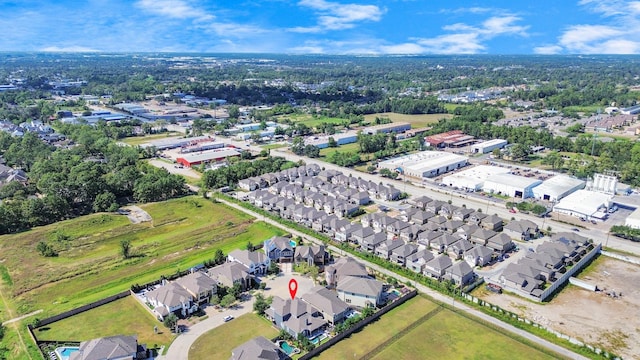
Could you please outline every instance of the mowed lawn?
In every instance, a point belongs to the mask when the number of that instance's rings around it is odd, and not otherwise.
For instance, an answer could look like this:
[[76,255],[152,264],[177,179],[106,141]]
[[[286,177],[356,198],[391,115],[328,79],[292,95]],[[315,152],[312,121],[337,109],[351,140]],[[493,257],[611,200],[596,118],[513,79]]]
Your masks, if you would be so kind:
[[[147,344],[148,347],[167,345],[172,341],[174,335],[148,312],[144,309],[144,305],[138,302],[132,295],[110,303],[48,325],[35,330],[35,334],[38,340],[64,340],[83,341],[101,337],[119,335],[137,335],[139,343]],[[158,327],[158,334],[154,333],[154,326]]]
[[349,144],[341,145],[341,146],[334,148],[325,148],[320,150],[320,155],[324,157],[325,157],[337,151],[338,151],[342,153],[346,152],[357,153],[360,151],[359,144],[357,143],[351,143]]
[[231,356],[231,352],[234,348],[251,339],[258,336],[263,336],[269,339],[276,337],[279,332],[265,319],[253,313],[248,313],[211,330],[201,336],[194,342],[189,351],[188,358],[192,360],[227,359]]
[[436,123],[442,118],[448,119],[454,116],[450,114],[419,114],[415,115],[392,113],[377,113],[375,114],[371,114],[365,115],[365,121],[369,122],[373,122],[376,117],[383,118],[389,118],[393,122],[410,122],[413,129],[426,127],[434,123]]
[[123,138],[121,141],[129,145],[133,146],[137,146],[146,143],[150,141],[172,137],[180,136],[182,134],[175,132],[169,132],[165,133],[149,135]]
[[381,343],[387,340],[397,333],[411,324],[424,315],[435,309],[438,306],[420,295],[395,308],[384,315],[377,321],[367,326],[359,332],[353,334],[320,354],[319,359],[358,359],[372,350]]
[[[40,309],[44,310],[41,319],[103,298],[128,289],[133,283],[142,284],[193,266],[213,257],[216,250],[221,249],[226,253],[234,249],[244,247],[249,240],[256,244],[272,236],[283,234],[282,231],[228,207],[194,196],[140,206],[152,216],[154,221],[133,225],[126,216],[111,214],[96,214],[37,228],[27,232],[0,237],[0,261],[7,269],[12,283],[9,287],[17,312],[21,314]],[[46,241],[58,251],[59,257],[45,258],[35,250],[37,243],[42,240]],[[132,257],[126,260],[121,256],[121,240],[130,240]]]
[[529,360],[555,359],[559,357],[548,355],[483,325],[468,319],[449,310],[444,310],[426,321],[395,342],[391,344],[373,358],[378,360],[387,359],[439,359],[492,359],[496,360],[525,359]]
[[320,115],[315,116],[308,114],[289,114],[278,116],[278,119],[288,119],[294,122],[299,122],[304,124],[309,127],[314,127],[323,123],[328,123],[336,125],[340,125],[344,123],[347,119],[328,117]]

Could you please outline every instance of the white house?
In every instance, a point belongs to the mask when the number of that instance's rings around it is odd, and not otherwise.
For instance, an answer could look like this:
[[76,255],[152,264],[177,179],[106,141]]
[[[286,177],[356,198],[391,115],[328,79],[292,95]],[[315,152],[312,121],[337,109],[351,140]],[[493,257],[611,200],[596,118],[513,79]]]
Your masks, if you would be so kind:
[[383,303],[383,283],[374,279],[359,277],[348,276],[341,279],[338,283],[336,290],[339,298],[350,305],[363,308],[366,307],[381,306]]
[[235,250],[228,254],[228,262],[237,262],[248,268],[247,272],[253,275],[258,274],[262,274],[266,273],[269,268],[270,264],[270,258],[265,254],[261,252],[244,250]]

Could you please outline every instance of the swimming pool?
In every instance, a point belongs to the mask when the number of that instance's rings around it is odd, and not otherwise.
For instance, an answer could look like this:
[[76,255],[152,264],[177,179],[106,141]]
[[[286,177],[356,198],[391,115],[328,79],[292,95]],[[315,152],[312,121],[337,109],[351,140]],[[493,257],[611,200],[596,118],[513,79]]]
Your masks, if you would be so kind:
[[290,345],[285,341],[281,341],[279,345],[280,348],[288,355],[290,355],[295,354],[300,352],[300,350]]
[[79,347],[59,347],[55,349],[56,356],[61,360],[68,360],[73,352],[75,352],[79,351]]
[[323,333],[316,337],[311,340],[311,341],[314,345],[318,345],[321,341],[327,338],[327,335]]
[[295,241],[294,240],[290,240],[290,245],[295,248],[297,245]]

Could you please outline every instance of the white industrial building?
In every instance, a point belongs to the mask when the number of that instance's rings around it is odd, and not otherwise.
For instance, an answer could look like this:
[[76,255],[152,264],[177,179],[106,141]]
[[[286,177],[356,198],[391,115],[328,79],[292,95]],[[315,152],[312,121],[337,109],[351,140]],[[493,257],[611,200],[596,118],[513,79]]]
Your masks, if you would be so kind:
[[305,139],[305,145],[312,145],[318,147],[319,149],[328,148],[329,146],[329,138],[333,138],[337,145],[343,145],[357,142],[358,135],[356,131],[348,131],[344,133],[337,133],[333,135],[329,136],[312,137],[310,136]]
[[533,194],[536,199],[550,201],[554,202],[559,200],[576,191],[584,188],[586,183],[585,181],[574,178],[564,175],[557,175],[541,183],[540,185],[533,188]]
[[601,219],[605,218],[611,201],[614,197],[612,195],[586,190],[578,190],[564,198],[553,207],[553,211],[578,217],[589,219],[594,218]]
[[501,139],[493,139],[485,142],[477,143],[472,146],[472,151],[475,153],[484,154],[489,153],[496,149],[502,149],[509,143],[505,140]]
[[634,210],[627,218],[625,221],[625,226],[627,226],[636,229],[640,229],[640,208]]
[[409,176],[421,178],[423,177],[430,178],[464,167],[469,163],[467,157],[446,152],[434,151],[424,151],[415,154],[407,155],[384,161],[378,164],[378,168],[385,168],[399,172]]
[[484,183],[483,190],[490,193],[497,193],[511,197],[522,198],[526,198],[533,197],[533,193],[532,189],[542,183],[542,181],[534,178],[530,178],[512,174],[507,173],[503,174],[497,174],[489,176]]
[[449,186],[476,191],[481,190],[487,178],[493,175],[508,173],[510,169],[503,167],[484,165],[479,165],[472,168],[460,171],[454,174],[448,175],[443,177],[441,183]]
[[586,189],[597,192],[601,192],[607,194],[615,194],[618,182],[616,177],[602,174],[594,174],[593,179],[591,179],[587,182]]

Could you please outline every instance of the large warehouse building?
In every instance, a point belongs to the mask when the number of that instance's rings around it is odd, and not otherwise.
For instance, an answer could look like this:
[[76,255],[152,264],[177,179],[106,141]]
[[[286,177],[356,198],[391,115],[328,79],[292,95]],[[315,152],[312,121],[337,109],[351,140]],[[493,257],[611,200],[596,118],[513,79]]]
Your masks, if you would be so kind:
[[420,178],[424,177],[429,178],[437,176],[463,167],[468,164],[468,158],[463,156],[458,155],[445,152],[435,151],[425,151],[417,153],[403,156],[378,163],[379,168],[386,168],[390,170],[398,171],[408,176]]
[[496,149],[502,149],[509,143],[505,140],[501,139],[494,139],[492,140],[486,141],[479,143],[477,143],[472,146],[472,150],[474,153],[483,154],[489,153]]
[[484,165],[479,165],[472,168],[468,169],[449,175],[443,177],[441,183],[449,186],[476,191],[481,190],[487,178],[493,175],[508,173],[510,169],[503,167]]
[[636,229],[640,229],[640,208],[634,210],[627,218],[625,221],[625,226],[627,226]]
[[363,133],[367,134],[390,133],[401,133],[407,131],[411,129],[411,124],[407,122],[392,122],[392,123],[376,125],[367,127],[361,130]]
[[520,198],[526,198],[533,197],[533,188],[542,183],[542,181],[534,178],[530,178],[512,174],[504,173],[506,174],[496,174],[488,177],[483,186],[483,191],[491,193],[497,193],[511,197]]
[[545,181],[540,185],[533,188],[533,194],[536,199],[556,202],[563,198],[576,191],[584,188],[586,183],[585,181],[574,178],[564,175],[557,175]]
[[578,217],[589,219],[594,218],[601,219],[606,217],[607,211],[613,196],[608,194],[586,190],[578,190],[564,198],[553,207],[553,211]]

